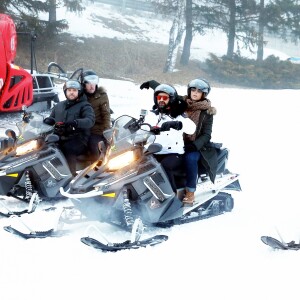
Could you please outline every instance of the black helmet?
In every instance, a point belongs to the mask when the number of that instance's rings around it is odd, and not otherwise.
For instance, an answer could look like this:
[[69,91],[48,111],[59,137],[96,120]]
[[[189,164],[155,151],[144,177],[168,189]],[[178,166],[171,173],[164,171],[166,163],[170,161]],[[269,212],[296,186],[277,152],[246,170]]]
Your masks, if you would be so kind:
[[93,84],[98,85],[99,79],[98,75],[92,70],[87,70],[83,72],[82,71],[81,78],[81,83],[83,86],[87,83],[89,83]]
[[191,81],[190,81],[188,85],[187,92],[189,99],[190,97],[191,88],[196,88],[202,91],[205,98],[209,93],[211,89],[210,86],[210,85],[206,80],[202,79],[195,79]]
[[66,91],[68,88],[77,89],[78,91],[78,97],[80,97],[82,93],[82,87],[79,81],[71,79],[67,81],[66,81],[63,87],[63,90],[66,97]]
[[173,104],[176,100],[177,96],[177,92],[175,88],[172,86],[168,84],[161,84],[157,86],[154,91],[154,102],[157,107],[158,107],[157,98],[156,98],[158,94],[162,92],[168,94],[169,96],[169,104]]

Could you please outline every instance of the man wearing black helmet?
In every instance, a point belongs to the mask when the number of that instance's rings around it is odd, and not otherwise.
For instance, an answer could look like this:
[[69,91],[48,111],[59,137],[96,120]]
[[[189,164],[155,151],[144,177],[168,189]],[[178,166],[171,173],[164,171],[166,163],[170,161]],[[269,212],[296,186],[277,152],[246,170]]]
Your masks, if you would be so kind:
[[81,81],[84,91],[84,92],[87,97],[88,101],[94,109],[95,117],[95,125],[91,129],[91,135],[89,139],[88,147],[92,162],[98,159],[100,154],[98,144],[101,140],[105,142],[103,135],[103,131],[111,127],[111,120],[110,116],[111,112],[107,93],[104,87],[100,86],[98,88],[99,78],[95,72],[91,70],[85,70],[81,75]]
[[66,97],[66,100],[57,103],[53,108],[49,117],[44,120],[45,123],[53,121],[56,125],[56,132],[60,137],[60,148],[64,154],[69,165],[71,173],[75,176],[76,174],[76,157],[86,152],[90,132],[90,128],[95,124],[95,115],[92,106],[88,103],[85,95],[83,95],[81,84],[76,80],[68,80],[64,85],[63,89]]
[[176,172],[182,170],[184,149],[183,133],[192,134],[195,132],[196,126],[194,122],[183,114],[186,107],[178,98],[176,89],[172,86],[167,84],[159,84],[154,91],[154,107],[156,108],[146,115],[145,122],[154,127],[158,127],[162,130],[159,135],[156,136],[156,141],[163,146],[162,150],[155,154],[156,159],[160,162],[166,172],[173,190],[176,194],[177,190],[174,174]]

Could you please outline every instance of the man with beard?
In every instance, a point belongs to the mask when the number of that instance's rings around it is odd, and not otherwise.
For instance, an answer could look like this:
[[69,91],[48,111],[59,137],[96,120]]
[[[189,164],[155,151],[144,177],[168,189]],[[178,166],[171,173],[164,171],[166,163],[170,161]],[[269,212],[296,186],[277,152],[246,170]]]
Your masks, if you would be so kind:
[[161,163],[168,177],[173,190],[176,194],[177,190],[174,176],[174,172],[182,170],[183,166],[184,143],[183,138],[183,133],[188,134],[192,134],[195,132],[196,126],[194,122],[183,114],[186,108],[185,102],[181,102],[178,98],[176,89],[172,86],[167,84],[159,84],[154,91],[154,108],[150,113],[146,115],[145,122],[153,126],[154,130],[156,126],[162,130],[156,138],[156,142],[162,145],[162,150],[155,154],[156,159]]
[[64,85],[63,89],[67,100],[59,102],[55,105],[49,117],[44,120],[44,122],[50,125],[56,124],[56,132],[60,137],[59,146],[65,156],[70,168],[71,173],[76,177],[76,164],[77,156],[85,153],[90,133],[90,128],[94,125],[95,119],[95,115],[91,106],[87,101],[86,97],[82,92],[82,85],[76,80],[68,80]]

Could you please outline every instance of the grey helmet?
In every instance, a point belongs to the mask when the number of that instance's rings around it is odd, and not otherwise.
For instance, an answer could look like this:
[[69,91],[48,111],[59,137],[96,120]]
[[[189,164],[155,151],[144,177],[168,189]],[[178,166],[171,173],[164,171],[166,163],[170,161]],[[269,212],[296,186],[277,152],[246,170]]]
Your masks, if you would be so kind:
[[89,83],[93,84],[98,85],[99,79],[98,75],[92,70],[87,70],[83,72],[82,71],[81,78],[81,82],[83,86],[87,83]]
[[157,99],[157,95],[162,92],[168,94],[169,96],[169,105],[171,105],[175,102],[177,97],[177,93],[176,89],[172,86],[168,84],[161,84],[157,86],[154,91],[154,102],[156,106],[158,106]]
[[203,97],[201,98],[206,98],[209,93],[211,89],[210,85],[206,80],[202,79],[195,79],[191,81],[190,81],[187,88],[187,92],[189,99],[190,97],[191,88],[196,88],[202,91],[203,93]]
[[66,81],[63,87],[63,90],[66,97],[66,90],[70,88],[77,89],[78,91],[78,97],[80,97],[83,91],[82,87],[79,81],[71,79],[67,81]]

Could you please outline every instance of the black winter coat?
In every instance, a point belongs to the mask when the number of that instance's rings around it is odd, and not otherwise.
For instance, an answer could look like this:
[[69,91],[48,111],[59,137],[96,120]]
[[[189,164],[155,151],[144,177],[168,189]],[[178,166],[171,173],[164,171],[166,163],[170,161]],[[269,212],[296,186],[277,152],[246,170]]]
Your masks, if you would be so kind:
[[203,171],[203,166],[209,176],[211,181],[214,182],[215,180],[218,165],[217,152],[216,148],[215,148],[213,143],[210,142],[212,130],[213,120],[213,114],[209,114],[207,110],[202,110],[199,117],[199,121],[197,125],[196,132],[196,137],[193,143],[201,154],[201,158],[199,162],[199,172]]
[[66,133],[66,137],[73,137],[80,138],[86,145],[90,134],[90,128],[94,125],[95,121],[95,116],[94,111],[91,105],[87,101],[86,95],[82,95],[79,100],[70,101],[70,100],[61,101],[54,106],[50,115],[51,118],[52,116],[55,120],[55,122],[70,122],[76,120],[78,125],[72,132]]

